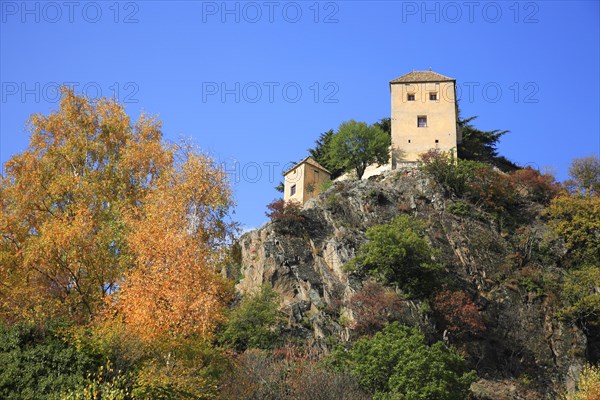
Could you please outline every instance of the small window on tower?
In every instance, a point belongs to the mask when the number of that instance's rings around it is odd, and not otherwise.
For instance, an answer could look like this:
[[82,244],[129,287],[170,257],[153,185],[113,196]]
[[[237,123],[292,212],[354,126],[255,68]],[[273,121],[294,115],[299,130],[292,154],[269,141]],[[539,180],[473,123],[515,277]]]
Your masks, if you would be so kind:
[[407,95],[407,100],[410,101],[415,101],[415,95],[414,93],[410,93],[408,94]]
[[295,195],[296,191],[296,186],[295,184],[291,186],[291,190],[290,195],[293,196]]
[[431,102],[432,101],[437,101],[437,92],[430,92],[429,97]]
[[417,119],[417,126],[420,127],[427,127],[427,116],[418,116]]

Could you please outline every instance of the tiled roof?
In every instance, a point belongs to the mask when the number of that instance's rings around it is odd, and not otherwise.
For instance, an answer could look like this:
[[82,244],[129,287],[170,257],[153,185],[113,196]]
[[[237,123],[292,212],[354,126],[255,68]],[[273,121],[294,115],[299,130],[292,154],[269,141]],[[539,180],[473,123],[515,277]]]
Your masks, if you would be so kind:
[[283,173],[284,177],[286,175],[304,163],[306,163],[318,168],[328,173],[329,174],[331,174],[331,172],[325,168],[312,158],[312,157],[308,156],[289,169],[285,172]]
[[454,79],[442,75],[432,71],[413,71],[395,79],[390,82],[391,84],[396,83],[403,83],[426,82],[435,82],[454,81]]

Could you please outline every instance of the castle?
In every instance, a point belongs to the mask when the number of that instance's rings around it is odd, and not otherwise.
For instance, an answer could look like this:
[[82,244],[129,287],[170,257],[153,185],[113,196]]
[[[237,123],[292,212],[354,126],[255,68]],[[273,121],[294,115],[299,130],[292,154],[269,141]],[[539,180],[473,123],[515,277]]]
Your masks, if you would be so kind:
[[[391,162],[382,169],[395,169],[400,166],[418,161],[419,155],[433,149],[456,154],[457,146],[462,140],[461,134],[458,128],[458,111],[456,99],[456,80],[431,71],[413,71],[390,81],[391,113]],[[314,159],[307,157],[284,173],[284,201],[293,200],[303,203],[319,194],[322,183],[330,179],[329,171],[319,164]],[[382,167],[371,166],[362,178],[376,174]]]
[[396,168],[399,163],[417,161],[420,154],[435,149],[456,154],[456,147],[462,140],[457,124],[458,116],[458,110],[456,100],[456,80],[431,71],[413,71],[395,79],[390,82],[391,102],[392,161],[392,169]]

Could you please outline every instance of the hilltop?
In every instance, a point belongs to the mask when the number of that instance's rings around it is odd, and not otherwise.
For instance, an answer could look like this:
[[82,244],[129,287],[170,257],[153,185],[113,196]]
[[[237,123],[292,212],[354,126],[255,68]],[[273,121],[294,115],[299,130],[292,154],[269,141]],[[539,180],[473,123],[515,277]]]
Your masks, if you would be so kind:
[[[280,296],[280,308],[288,315],[283,333],[299,338],[326,353],[337,345],[346,345],[358,337],[357,327],[366,314],[355,317],[361,311],[356,302],[368,305],[369,293],[376,297],[378,289],[369,275],[360,270],[349,271],[344,266],[357,255],[369,228],[391,222],[397,215],[406,215],[426,224],[426,239],[435,251],[434,261],[443,266],[439,280],[430,282],[431,291],[439,295],[411,296],[395,286],[401,302],[383,311],[385,322],[396,321],[420,329],[430,343],[442,341],[458,349],[480,378],[471,388],[482,399],[527,399],[554,398],[566,388],[573,390],[577,376],[598,338],[588,335],[576,324],[557,317],[562,307],[559,288],[564,274],[562,266],[567,249],[563,240],[552,233],[545,210],[556,187],[546,180],[546,186],[522,185],[512,193],[490,195],[487,202],[457,195],[420,168],[416,167],[387,172],[369,179],[337,182],[303,207],[271,221],[259,229],[244,234],[240,239],[241,259],[237,288],[242,293],[248,293],[265,284],[273,287]],[[515,176],[495,171],[500,180]],[[461,314],[461,307],[469,307],[473,315]],[[466,300],[452,304],[443,304],[444,300],[450,303],[461,296]],[[371,313],[382,310],[366,308]]]

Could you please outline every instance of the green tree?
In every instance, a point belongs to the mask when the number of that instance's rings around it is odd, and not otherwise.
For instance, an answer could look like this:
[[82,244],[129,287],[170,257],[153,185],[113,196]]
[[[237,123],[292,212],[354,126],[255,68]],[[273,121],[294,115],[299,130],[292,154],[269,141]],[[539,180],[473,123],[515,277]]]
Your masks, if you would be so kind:
[[501,137],[510,131],[506,130],[501,130],[483,131],[475,127],[472,123],[478,116],[474,116],[463,119],[459,115],[458,123],[459,129],[462,133],[462,142],[458,146],[458,157],[462,159],[484,162],[491,164],[506,172],[515,170],[519,168],[518,166],[504,157],[498,155],[497,145]]
[[220,342],[240,352],[251,348],[266,349],[270,349],[276,346],[279,342],[279,326],[281,319],[278,309],[279,305],[278,299],[278,295],[270,286],[264,285],[256,293],[248,295],[244,297],[237,308],[232,311],[229,321],[226,324],[220,337]]
[[374,126],[376,126],[383,130],[386,133],[391,136],[391,119],[392,118],[386,117],[375,123],[374,122]]
[[340,176],[344,172],[343,168],[336,167],[329,158],[329,151],[332,137],[335,135],[334,129],[330,129],[329,131],[323,132],[315,142],[315,147],[308,150],[309,154],[314,159],[320,164],[326,168],[331,172],[331,178],[334,179]]
[[361,269],[386,284],[395,284],[412,297],[416,297],[428,293],[432,287],[432,283],[435,279],[435,271],[439,269],[440,265],[432,261],[433,250],[425,238],[425,224],[407,215],[397,215],[389,224],[374,226],[368,229],[366,234],[368,241],[361,246],[357,256],[345,266],[351,270]]
[[456,351],[439,342],[430,347],[426,345],[424,335],[416,329],[407,327],[394,322],[372,337],[365,337],[356,342],[349,351],[337,351],[334,356],[338,365],[354,374],[362,386],[375,394],[374,399],[386,400],[399,399],[424,400],[462,400],[468,397],[470,384],[476,379],[475,371],[468,371],[464,360]]
[[363,122],[358,122],[351,120],[341,124],[336,134],[331,137],[327,156],[331,166],[348,171],[354,170],[357,174],[357,178],[361,178],[367,166],[374,163],[384,164],[388,162],[389,156],[390,136],[377,126],[373,125],[369,126]]
[[590,156],[588,157],[578,158],[572,161],[569,171],[569,175],[572,177],[573,181],[566,182],[573,188],[574,191],[593,195],[600,195],[600,159],[596,156]]
[[335,133],[333,129],[327,131],[320,134],[319,137],[315,142],[315,147],[308,150],[310,156],[314,158],[318,162],[324,166],[328,163],[327,156],[328,149],[329,145],[331,139]]

